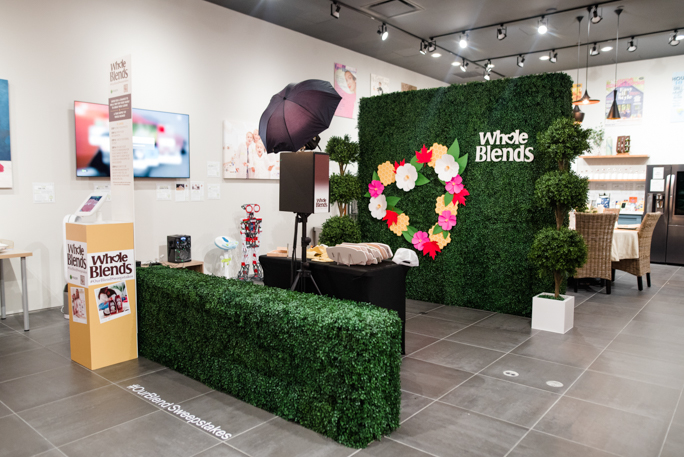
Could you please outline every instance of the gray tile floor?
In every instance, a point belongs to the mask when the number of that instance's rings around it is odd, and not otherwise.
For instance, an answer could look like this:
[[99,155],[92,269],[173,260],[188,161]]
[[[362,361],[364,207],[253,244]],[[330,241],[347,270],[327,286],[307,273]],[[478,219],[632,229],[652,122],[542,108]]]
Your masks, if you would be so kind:
[[[407,355],[403,361],[401,427],[390,436],[359,451],[345,447],[300,426],[277,417],[143,358],[92,372],[70,361],[68,324],[56,308],[31,314],[31,332],[23,333],[20,314],[0,322],[0,456],[121,456],[284,457],[293,456],[334,457],[483,456],[594,457],[603,456],[668,457],[684,455],[684,284],[684,268],[653,265],[653,286],[639,293],[634,276],[619,274],[610,296],[604,290],[580,291],[576,296],[575,328],[564,335],[532,331],[529,319],[408,300]],[[136,384],[233,435],[226,441],[218,438],[127,388]]]

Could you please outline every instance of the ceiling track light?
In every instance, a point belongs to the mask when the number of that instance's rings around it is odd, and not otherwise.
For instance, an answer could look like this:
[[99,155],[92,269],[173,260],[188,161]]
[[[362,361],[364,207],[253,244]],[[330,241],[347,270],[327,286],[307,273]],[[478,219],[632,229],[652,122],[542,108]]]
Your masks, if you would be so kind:
[[466,33],[462,33],[459,41],[459,45],[461,49],[467,48],[468,44],[468,40],[469,36],[468,32],[464,32]]
[[497,40],[500,40],[498,41],[504,40],[507,36],[507,28],[505,24],[501,24],[500,27],[497,28]]
[[538,33],[541,34],[546,34],[548,31],[548,20],[544,17],[546,16],[543,16],[539,19],[538,24]]
[[673,34],[670,37],[668,41],[671,46],[677,46],[680,42],[680,40],[684,37],[678,34],[678,30],[675,30]]
[[431,53],[435,51],[436,49],[436,41],[430,41],[431,42],[428,42],[427,50]]
[[594,43],[589,53],[592,56],[596,56],[600,54],[600,51],[597,45],[597,43]]
[[425,55],[428,49],[428,43],[424,40],[422,40],[420,44],[420,46],[419,50],[420,54]]
[[549,58],[548,60],[552,63],[556,63],[557,61],[558,54],[555,51],[555,49],[549,52]]
[[593,24],[597,24],[602,21],[602,16],[603,15],[599,14],[598,5],[596,5],[592,8],[590,8],[591,13],[590,18],[591,23]]
[[489,81],[490,79],[490,73],[489,71],[485,69],[484,74],[483,76],[486,81]]
[[465,61],[465,59],[463,59],[461,65],[460,64],[460,69],[464,72],[468,71],[467,70],[468,65],[469,67],[469,62]]
[[340,15],[341,6],[337,3],[336,2],[332,2],[331,5],[331,16],[337,19],[339,19]]
[[489,72],[496,66],[491,62],[491,59],[488,59],[485,65],[485,69]]
[[634,52],[637,50],[637,46],[635,42],[635,38],[633,36],[630,41],[628,43],[627,51],[630,52]]
[[386,23],[382,23],[379,28],[377,33],[378,33],[383,41],[385,41],[388,37],[388,31]]
[[517,58],[517,63],[516,63],[518,67],[523,68],[524,66],[525,61],[525,57],[523,55],[519,55]]
[[618,120],[621,118],[617,101],[617,89],[618,85],[617,72],[618,63],[619,37],[619,28],[620,16],[623,10],[621,8],[617,8],[615,12],[617,16],[616,39],[616,48],[615,71],[615,75],[613,95],[613,100],[608,114],[606,119],[613,120]]

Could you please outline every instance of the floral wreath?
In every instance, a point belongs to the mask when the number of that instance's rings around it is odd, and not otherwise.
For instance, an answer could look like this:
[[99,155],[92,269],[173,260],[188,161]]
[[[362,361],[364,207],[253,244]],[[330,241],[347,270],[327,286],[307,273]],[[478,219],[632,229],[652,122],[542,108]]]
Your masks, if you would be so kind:
[[[385,162],[379,165],[377,171],[373,173],[373,179],[368,186],[369,191],[365,194],[370,200],[368,207],[373,217],[387,222],[388,228],[398,236],[403,236],[415,249],[432,258],[452,240],[449,232],[456,224],[456,218],[459,204],[465,205],[465,197],[470,195],[463,183],[461,175],[466,168],[468,154],[459,158],[460,150],[456,139],[450,149],[435,142],[429,150],[424,146],[411,159],[409,164],[405,159],[398,163]],[[398,188],[406,192],[431,181],[419,172],[425,164],[434,169],[440,182],[445,186],[446,193],[436,198],[435,212],[439,215],[438,220],[427,232],[419,230],[409,224],[410,217],[396,206],[402,198],[391,196],[387,197],[383,194],[385,187],[395,183]]]

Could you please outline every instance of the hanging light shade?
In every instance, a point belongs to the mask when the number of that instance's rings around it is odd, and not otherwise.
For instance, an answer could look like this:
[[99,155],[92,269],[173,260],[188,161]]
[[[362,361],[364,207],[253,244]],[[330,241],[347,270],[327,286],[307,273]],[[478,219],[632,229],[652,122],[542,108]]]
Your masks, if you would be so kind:
[[[580,99],[572,101],[573,105],[591,105],[596,104],[601,102],[597,99],[592,99],[588,93],[588,73],[589,53],[589,49],[587,49],[587,54],[585,76],[585,81],[587,85],[584,94]],[[590,34],[591,21],[588,21],[588,39]],[[588,11],[591,11],[590,7]]]
[[585,113],[581,111],[578,105],[575,105],[573,109],[573,116],[575,123],[580,124],[582,123],[584,119]]
[[[578,58],[577,77],[575,81],[578,88],[579,86],[579,69],[580,61],[581,39],[581,22],[584,16],[577,16],[578,26]],[[581,124],[584,119],[585,113],[582,112],[579,105],[575,105],[573,109],[573,117],[576,124]]]
[[607,117],[607,119],[612,120],[618,120],[620,119],[620,115],[617,103],[617,89],[614,89],[613,94],[613,101]]
[[619,40],[619,26],[620,14],[622,13],[622,9],[618,9],[614,10],[618,17],[617,23],[616,44],[616,52],[615,75],[615,84],[613,92],[613,101],[607,117],[608,120],[620,120],[620,115],[619,110],[617,102],[617,91],[618,83],[617,76],[618,54],[619,46],[618,48]]

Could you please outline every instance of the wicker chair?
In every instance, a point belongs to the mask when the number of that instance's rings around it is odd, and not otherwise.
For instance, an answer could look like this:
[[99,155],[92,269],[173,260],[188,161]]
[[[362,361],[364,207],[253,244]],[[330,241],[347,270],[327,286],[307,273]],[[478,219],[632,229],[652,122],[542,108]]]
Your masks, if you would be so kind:
[[604,213],[614,214],[618,214],[620,213],[620,209],[618,208],[608,208],[603,210]]
[[613,274],[615,270],[621,270],[634,275],[637,277],[638,290],[642,292],[643,288],[642,275],[646,275],[648,287],[651,287],[650,270],[650,263],[651,243],[654,230],[657,223],[662,213],[646,213],[638,229],[639,255],[639,259],[625,259],[612,263]]
[[587,245],[588,252],[587,261],[584,266],[578,269],[575,276],[574,287],[576,293],[578,280],[582,278],[600,278],[605,280],[607,294],[611,294],[611,255],[613,234],[618,217],[618,214],[605,212],[601,214],[579,213],[576,214],[576,229],[583,237]]

